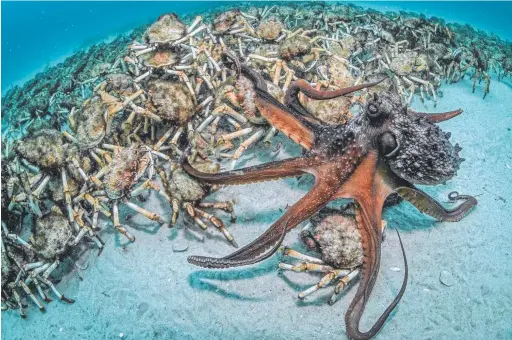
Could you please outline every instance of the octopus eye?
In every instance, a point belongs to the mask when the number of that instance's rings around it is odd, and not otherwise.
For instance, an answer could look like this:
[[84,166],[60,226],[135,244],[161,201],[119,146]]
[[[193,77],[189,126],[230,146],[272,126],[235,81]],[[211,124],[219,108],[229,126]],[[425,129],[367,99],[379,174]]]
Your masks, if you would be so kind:
[[400,144],[395,136],[395,135],[390,132],[385,132],[380,136],[379,141],[379,146],[380,152],[385,156],[383,157],[389,158],[393,156],[397,153],[400,148]]
[[380,114],[378,108],[375,104],[369,104],[368,107],[368,115],[371,119],[375,119],[379,117]]

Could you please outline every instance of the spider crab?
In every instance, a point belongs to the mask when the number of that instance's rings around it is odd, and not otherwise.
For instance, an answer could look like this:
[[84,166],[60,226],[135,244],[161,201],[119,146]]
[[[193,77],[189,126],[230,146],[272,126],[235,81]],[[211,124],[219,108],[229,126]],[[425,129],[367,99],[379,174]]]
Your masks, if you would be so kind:
[[[252,182],[274,180],[286,177],[310,174],[315,177],[314,186],[304,197],[291,207],[263,234],[254,241],[237,251],[223,258],[192,256],[188,258],[189,263],[208,268],[224,268],[254,264],[267,258],[277,251],[286,233],[324,207],[332,200],[342,198],[355,200],[355,218],[363,246],[363,260],[360,285],[345,315],[347,335],[352,339],[369,339],[379,331],[392,311],[401,299],[407,285],[407,271],[400,291],[369,331],[363,332],[359,329],[360,320],[378,275],[380,264],[382,233],[381,215],[386,197],[395,192],[413,204],[421,211],[441,221],[459,221],[478,203],[474,197],[466,196],[464,202],[452,210],[447,209],[416,187],[413,183],[432,185],[444,182],[455,175],[462,160],[458,154],[460,147],[449,142],[449,134],[445,134],[434,124],[459,115],[461,110],[429,115],[409,111],[396,93],[384,92],[369,99],[362,113],[344,125],[325,125],[311,116],[298,100],[299,91],[315,99],[327,99],[341,96],[374,85],[370,83],[333,91],[317,91],[301,79],[292,83],[285,97],[285,106],[268,94],[265,83],[260,75],[243,64],[242,72],[254,82],[256,90],[256,103],[261,114],[283,133],[306,149],[305,154],[299,157],[216,174],[203,173],[193,168],[184,158],[183,169],[196,178],[212,184],[225,185],[247,184]],[[405,251],[401,243],[405,263]]]

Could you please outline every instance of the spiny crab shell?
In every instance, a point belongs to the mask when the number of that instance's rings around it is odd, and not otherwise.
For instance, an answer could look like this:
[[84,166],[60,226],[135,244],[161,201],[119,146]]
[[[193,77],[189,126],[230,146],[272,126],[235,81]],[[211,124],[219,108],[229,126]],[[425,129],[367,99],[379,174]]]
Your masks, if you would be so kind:
[[284,28],[284,26],[280,20],[274,17],[270,17],[259,24],[256,30],[256,34],[261,38],[269,41],[273,41],[277,39],[281,34]]
[[339,42],[333,42],[331,45],[331,52],[341,57],[348,59],[355,50],[357,46],[357,40],[352,36],[347,36],[342,38]]
[[184,36],[186,30],[186,26],[178,19],[177,14],[171,13],[169,14],[165,14],[159,17],[157,21],[150,26],[146,31],[144,35],[145,41],[150,44],[155,43],[166,43],[177,40]]
[[421,55],[414,51],[407,51],[400,54],[391,60],[390,67],[391,70],[398,75],[407,75],[413,72],[420,72],[426,69],[426,62]]
[[311,46],[310,39],[307,37],[297,35],[290,38],[284,40],[279,47],[279,54],[282,58],[286,60],[290,60],[296,57],[301,56],[308,54],[311,50]]
[[68,221],[66,217],[62,215],[54,213],[49,214],[36,220],[35,231],[32,236],[34,249],[39,255],[46,259],[50,260],[63,253],[66,251],[69,240],[73,235]]
[[113,73],[106,76],[107,85],[106,86],[106,92],[114,91],[120,94],[126,95],[133,92],[134,88],[133,87],[133,83],[134,85],[133,79],[129,74],[125,73]]
[[186,85],[181,82],[173,82],[161,80],[153,80],[148,83],[148,86],[151,97],[152,104],[157,111],[158,116],[165,120],[172,121],[179,125],[186,123],[194,115],[195,104],[192,96],[186,86]]
[[308,100],[305,106],[309,112],[317,118],[328,124],[335,125],[343,124],[347,123],[352,116],[349,110],[352,103],[352,97],[341,96],[339,97],[327,100]]
[[207,194],[208,190],[204,187],[196,180],[192,178],[184,171],[180,168],[178,168],[168,174],[167,173],[168,181],[166,190],[174,197],[183,202],[191,202],[198,201],[204,198]]
[[149,161],[147,151],[138,144],[134,144],[129,147],[121,149],[115,149],[113,159],[109,166],[108,172],[105,176],[104,185],[105,192],[110,199],[117,199],[123,197],[128,190],[135,184],[139,172],[145,164]]
[[353,268],[358,266],[362,263],[363,257],[363,252],[360,233],[357,228],[357,224],[353,216],[346,216],[339,213],[329,213],[327,214],[321,213],[311,218],[311,222],[314,227],[314,238],[317,243],[322,255],[322,260],[328,264],[335,268]]
[[99,144],[105,136],[106,131],[105,130],[106,126],[104,118],[104,113],[106,106],[98,96],[92,98],[82,106],[81,110],[73,117],[77,124],[74,128],[74,134],[78,142],[79,149],[89,149]]
[[334,58],[329,58],[327,62],[328,70],[329,70],[330,80],[331,84],[340,88],[344,88],[349,87],[354,85],[355,79],[345,63],[341,61]]
[[219,33],[223,33],[229,30],[229,29],[235,22],[240,12],[239,10],[233,10],[231,11],[223,12],[216,17],[213,22],[214,30]]
[[54,169],[62,166],[66,158],[66,152],[61,133],[59,131],[50,129],[43,129],[36,132],[32,135],[18,142],[15,149],[17,153],[31,163],[39,167],[46,169]]

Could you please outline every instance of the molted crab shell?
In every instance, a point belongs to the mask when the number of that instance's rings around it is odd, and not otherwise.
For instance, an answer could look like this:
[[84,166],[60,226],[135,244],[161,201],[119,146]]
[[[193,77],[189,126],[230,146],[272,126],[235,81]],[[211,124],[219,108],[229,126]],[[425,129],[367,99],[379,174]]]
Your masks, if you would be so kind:
[[233,11],[228,11],[220,14],[215,18],[213,22],[214,28],[215,31],[219,33],[223,33],[227,31],[233,25],[236,20],[237,16],[240,14],[239,10],[231,10]]
[[296,36],[284,40],[279,47],[279,55],[284,59],[288,60],[292,59],[297,56],[301,56],[306,54],[311,51],[311,46],[310,39],[307,37],[296,35]]
[[190,202],[198,201],[206,196],[207,192],[199,182],[191,177],[184,171],[182,169],[178,168],[168,175],[168,184],[167,191],[174,197],[181,201]]

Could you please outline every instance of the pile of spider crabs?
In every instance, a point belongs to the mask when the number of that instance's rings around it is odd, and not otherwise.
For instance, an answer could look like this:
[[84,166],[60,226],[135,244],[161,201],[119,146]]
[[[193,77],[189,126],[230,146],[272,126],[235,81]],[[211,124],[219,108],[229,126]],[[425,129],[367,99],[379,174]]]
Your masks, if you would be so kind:
[[[402,291],[368,332],[360,332],[358,324],[378,274],[383,231],[382,208],[407,200],[424,213],[440,221],[460,221],[477,203],[474,197],[452,193],[449,198],[463,203],[449,210],[413,185],[437,185],[454,177],[463,159],[459,157],[460,147],[449,142],[450,134],[442,131],[436,124],[459,115],[461,110],[435,114],[415,112],[408,107],[414,99],[440,101],[440,84],[456,82],[467,74],[474,80],[473,91],[482,79],[484,97],[489,91],[491,67],[502,78],[510,75],[511,45],[468,26],[454,25],[408,13],[382,13],[355,6],[316,4],[307,7],[271,6],[230,9],[220,13],[179,18],[174,13],[161,15],[155,22],[113,42],[96,45],[43,72],[23,86],[11,89],[2,100],[2,150],[2,309],[16,309],[23,318],[30,303],[43,310],[52,295],[71,304],[73,300],[58,291],[56,281],[73,267],[76,258],[93,247],[101,254],[108,229],[118,232],[130,242],[136,242],[129,220],[121,225],[120,208],[130,210],[166,227],[181,228],[202,239],[202,230],[212,228],[223,234],[227,242],[238,247],[226,220],[236,218],[233,201],[213,201],[207,196],[222,186],[311,174],[316,178],[312,189],[256,240],[224,258],[189,256],[189,263],[213,269],[253,264],[267,258],[279,249],[286,233],[304,221],[310,221],[300,235],[306,249],[318,253],[317,257],[283,247],[284,259],[296,259],[298,263],[283,262],[278,266],[283,270],[324,272],[319,283],[298,295],[300,299],[330,284],[336,285],[330,303],[335,303],[340,292],[355,278],[361,278],[358,290],[346,313],[347,336],[356,340],[374,337],[402,296],[407,278],[407,269]],[[276,134],[281,133],[305,150],[294,158],[238,169],[237,163],[261,142],[272,153]],[[169,209],[168,219],[144,205],[149,192],[159,196]],[[330,201],[340,198],[352,200],[340,209],[324,208]]]

